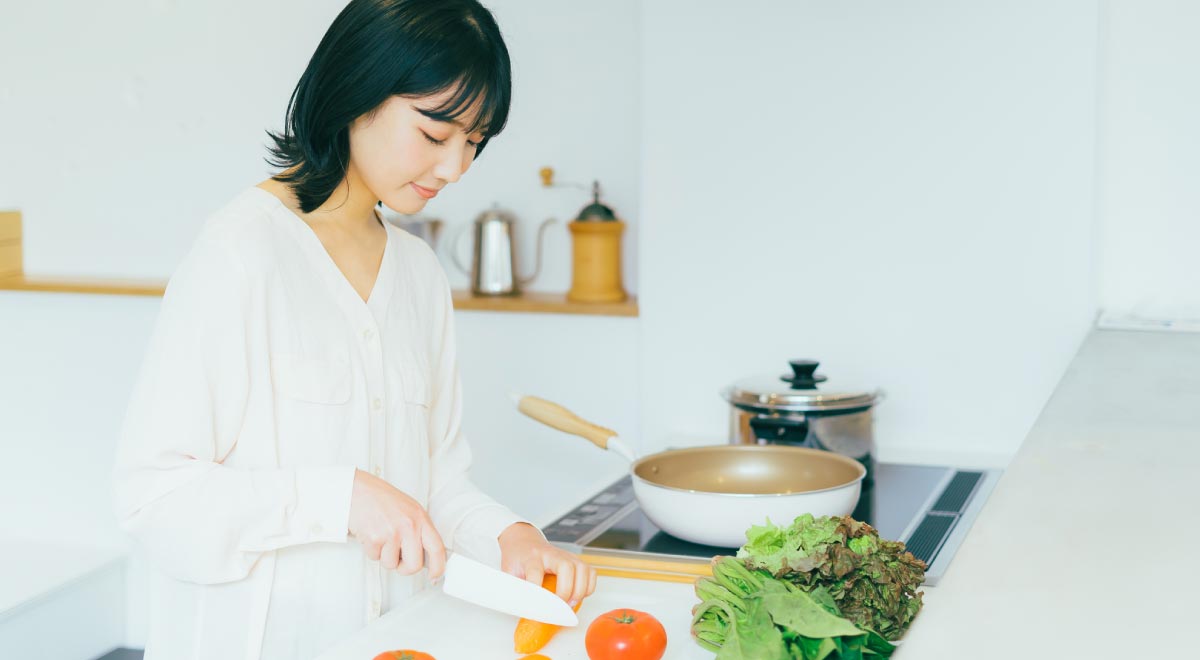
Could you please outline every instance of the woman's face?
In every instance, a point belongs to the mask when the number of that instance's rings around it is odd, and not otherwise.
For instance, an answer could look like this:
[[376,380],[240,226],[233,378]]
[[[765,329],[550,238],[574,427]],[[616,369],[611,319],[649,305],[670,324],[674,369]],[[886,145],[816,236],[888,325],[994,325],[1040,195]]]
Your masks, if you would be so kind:
[[469,168],[474,158],[477,146],[484,137],[482,133],[466,134],[463,124],[469,126],[470,113],[459,118],[467,124],[442,122],[426,117],[416,108],[428,109],[437,108],[445,95],[417,98],[392,96],[380,106],[374,114],[361,116],[352,124],[349,131],[351,170],[373,195],[394,211],[405,214],[417,213],[443,187],[458,180]]

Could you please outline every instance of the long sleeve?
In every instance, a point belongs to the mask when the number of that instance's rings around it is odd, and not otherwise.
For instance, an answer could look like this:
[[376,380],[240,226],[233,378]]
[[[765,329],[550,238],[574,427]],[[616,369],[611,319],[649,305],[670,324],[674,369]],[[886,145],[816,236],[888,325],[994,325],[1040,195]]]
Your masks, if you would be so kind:
[[449,285],[439,268],[442,292],[437,309],[441,333],[435,336],[440,345],[433,353],[431,365],[433,384],[430,417],[431,459],[431,490],[429,512],[443,539],[456,548],[483,560],[498,561],[495,541],[502,532],[514,523],[528,521],[516,515],[477,488],[469,479],[471,452],[462,429],[462,393],[456,358],[456,341],[452,299]]
[[114,473],[114,508],[122,527],[142,544],[153,561],[168,575],[190,583],[223,583],[246,577],[263,553],[287,546],[318,541],[342,542],[346,539],[354,466],[275,469],[270,461],[251,463],[268,467],[242,468],[225,465],[234,450],[267,455],[276,438],[244,433],[243,424],[251,387],[250,361],[259,355],[249,338],[251,295],[246,268],[220,233],[207,227],[167,287],[152,339],[127,410]]

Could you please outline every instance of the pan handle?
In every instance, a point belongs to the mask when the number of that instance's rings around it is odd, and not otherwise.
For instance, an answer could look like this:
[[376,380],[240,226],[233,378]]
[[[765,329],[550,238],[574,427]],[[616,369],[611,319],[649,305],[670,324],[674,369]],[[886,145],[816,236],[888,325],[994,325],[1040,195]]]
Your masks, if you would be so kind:
[[513,395],[520,412],[535,420],[564,432],[585,438],[601,449],[609,449],[610,438],[616,444],[617,432],[584,420],[563,406],[538,397]]

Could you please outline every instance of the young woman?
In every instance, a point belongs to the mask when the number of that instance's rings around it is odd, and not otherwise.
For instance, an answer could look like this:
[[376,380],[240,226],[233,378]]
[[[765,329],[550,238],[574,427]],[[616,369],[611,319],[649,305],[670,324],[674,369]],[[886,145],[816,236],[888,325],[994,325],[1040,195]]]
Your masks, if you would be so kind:
[[285,130],[272,136],[272,161],[282,172],[244,191],[207,220],[194,246],[172,278],[126,418],[115,476],[117,512],[125,529],[138,539],[154,566],[146,660],[304,659],[314,657],[441,575],[447,547],[496,564],[539,585],[545,572],[558,575],[558,595],[573,603],[595,590],[595,571],[547,542],[538,530],[479,491],[468,480],[470,453],[461,429],[462,408],[450,290],[436,257],[422,241],[380,221],[376,205],[411,214],[460,178],[507,119],[511,91],[509,55],[492,15],[475,0],[352,0],[329,28],[292,95]]

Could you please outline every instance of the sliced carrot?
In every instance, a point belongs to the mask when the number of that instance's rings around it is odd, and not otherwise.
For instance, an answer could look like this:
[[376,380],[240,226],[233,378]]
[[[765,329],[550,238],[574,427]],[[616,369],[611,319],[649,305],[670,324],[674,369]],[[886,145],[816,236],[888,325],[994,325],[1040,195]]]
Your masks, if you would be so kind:
[[[516,652],[526,654],[536,652],[545,646],[561,628],[561,626],[521,618],[514,632],[514,647]],[[557,583],[557,576],[552,574],[546,574],[542,583],[542,587],[552,592],[556,591]],[[582,601],[573,608],[576,613],[581,608]]]

